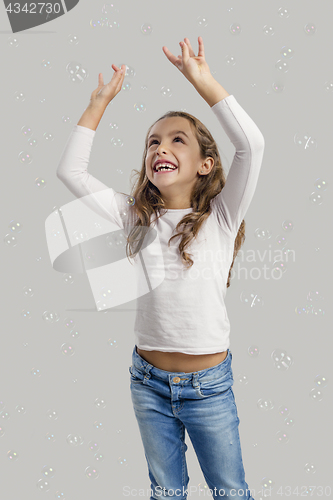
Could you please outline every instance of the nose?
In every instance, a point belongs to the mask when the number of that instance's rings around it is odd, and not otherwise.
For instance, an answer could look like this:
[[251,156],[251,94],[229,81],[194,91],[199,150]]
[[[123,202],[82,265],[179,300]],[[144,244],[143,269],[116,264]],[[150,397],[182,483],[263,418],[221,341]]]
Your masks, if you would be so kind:
[[157,148],[156,151],[160,154],[163,150],[164,152],[166,151],[164,145],[163,147],[161,143]]
[[155,156],[153,160],[153,164],[159,159],[163,157],[163,153],[164,155],[166,151],[165,148],[161,145],[159,145],[155,152]]

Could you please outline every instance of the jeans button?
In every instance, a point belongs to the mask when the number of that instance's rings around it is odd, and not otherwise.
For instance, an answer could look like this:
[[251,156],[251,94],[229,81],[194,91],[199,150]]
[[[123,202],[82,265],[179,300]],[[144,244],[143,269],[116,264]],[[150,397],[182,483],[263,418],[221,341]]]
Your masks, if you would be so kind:
[[178,377],[174,377],[173,380],[173,382],[178,383],[180,380],[180,378]]

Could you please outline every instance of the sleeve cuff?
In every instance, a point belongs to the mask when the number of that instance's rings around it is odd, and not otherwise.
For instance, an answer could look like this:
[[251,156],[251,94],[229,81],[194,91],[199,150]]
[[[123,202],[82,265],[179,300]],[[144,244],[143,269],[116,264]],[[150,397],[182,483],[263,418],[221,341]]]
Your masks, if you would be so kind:
[[73,132],[78,132],[81,134],[83,134],[91,138],[95,137],[96,131],[86,127],[78,125],[75,125],[73,128]]
[[233,101],[236,100],[234,96],[235,95],[230,94],[230,95],[224,98],[220,101],[215,104],[215,105],[210,108],[214,111],[216,110],[214,108],[220,107],[227,106],[228,103]]

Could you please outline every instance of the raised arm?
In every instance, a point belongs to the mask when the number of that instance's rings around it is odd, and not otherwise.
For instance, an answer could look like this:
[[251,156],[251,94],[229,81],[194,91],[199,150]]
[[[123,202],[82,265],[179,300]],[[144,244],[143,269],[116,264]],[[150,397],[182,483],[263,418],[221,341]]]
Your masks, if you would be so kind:
[[90,103],[84,112],[77,125],[75,125],[68,139],[64,149],[56,172],[57,176],[77,198],[84,197],[83,202],[90,208],[103,217],[120,225],[121,221],[118,214],[120,204],[124,201],[121,194],[117,193],[113,190],[91,175],[88,171],[88,167],[94,136],[95,138],[96,129],[109,103],[115,96],[120,91],[124,76],[116,66],[117,70],[113,75],[111,82],[104,86],[102,74],[99,74],[99,86],[92,92]]
[[[74,126],[63,151],[57,168],[56,175],[76,197],[81,197],[104,189],[108,189],[108,187],[88,173],[88,166],[94,138],[96,133],[93,129],[80,125],[78,124]],[[87,113],[87,108],[84,113]]]
[[88,172],[89,161],[94,137],[96,132],[89,128],[75,124],[68,139],[62,154],[60,160],[56,173],[58,178],[62,181],[69,190],[87,206],[97,214],[106,219],[119,224],[119,220],[114,220],[115,212],[114,204],[115,200],[115,192]]
[[240,105],[233,95],[229,95],[211,107],[236,150],[234,157],[227,176],[225,184],[222,190],[212,201],[212,209],[216,210],[218,219],[223,227],[227,226],[228,229],[236,236],[240,225],[249,207],[255,191],[262,163],[265,142],[262,134],[259,129],[253,121]]
[[182,54],[177,57],[172,54],[167,47],[163,47],[163,51],[171,63],[182,73],[209,105],[217,117],[229,138],[236,148],[236,152],[223,189],[212,201],[212,209],[216,211],[221,226],[229,228],[231,232],[236,233],[252,199],[256,186],[263,156],[264,146],[264,138],[257,126],[238,103],[233,95],[229,94],[214,78],[205,59],[205,51],[202,37],[198,37],[199,50],[196,57],[188,38],[184,38],[184,42],[180,42]]

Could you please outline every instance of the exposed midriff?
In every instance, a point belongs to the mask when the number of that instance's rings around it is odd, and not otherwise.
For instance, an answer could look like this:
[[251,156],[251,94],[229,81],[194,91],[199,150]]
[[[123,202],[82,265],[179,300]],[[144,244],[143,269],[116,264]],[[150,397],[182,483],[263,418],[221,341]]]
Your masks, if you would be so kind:
[[148,351],[140,349],[136,346],[137,353],[150,364],[159,369],[172,372],[183,372],[188,373],[203,370],[215,366],[223,361],[226,357],[228,351],[219,352],[219,353],[196,355],[191,355],[179,352]]

